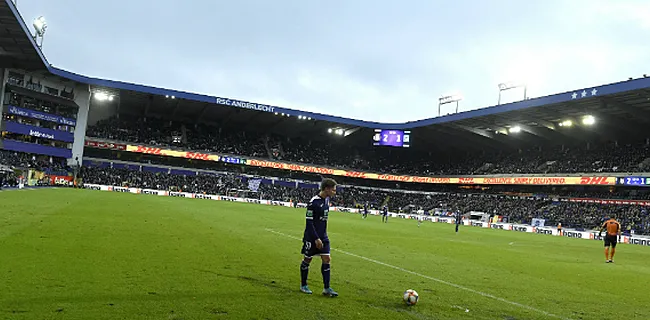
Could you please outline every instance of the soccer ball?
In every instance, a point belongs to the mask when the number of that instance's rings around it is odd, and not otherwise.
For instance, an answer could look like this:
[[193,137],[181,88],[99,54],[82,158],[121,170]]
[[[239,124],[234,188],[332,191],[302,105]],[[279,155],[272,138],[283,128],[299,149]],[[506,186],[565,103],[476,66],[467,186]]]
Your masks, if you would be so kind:
[[406,304],[410,306],[415,305],[418,301],[419,297],[418,293],[414,290],[413,289],[409,289],[405,291],[403,295],[403,299]]

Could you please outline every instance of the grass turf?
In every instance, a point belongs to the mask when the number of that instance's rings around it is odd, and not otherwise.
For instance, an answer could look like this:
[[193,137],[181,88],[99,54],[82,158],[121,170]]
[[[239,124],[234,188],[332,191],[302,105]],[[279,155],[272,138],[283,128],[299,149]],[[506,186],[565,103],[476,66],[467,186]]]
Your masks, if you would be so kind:
[[[385,225],[374,215],[363,221],[359,215],[331,212],[329,224],[330,236],[334,250],[332,254],[332,286],[341,295],[337,298],[323,298],[319,260],[313,260],[310,275],[311,296],[299,292],[300,240],[304,226],[304,210],[249,204],[65,189],[0,192],[0,319],[553,319],[546,312],[568,319],[649,319],[650,249],[641,246],[619,245],[615,264],[604,264],[602,242],[466,227],[454,235],[453,225],[425,223],[418,229],[416,221],[391,219]],[[401,301],[401,293],[410,287],[420,293],[419,305],[407,308]]]

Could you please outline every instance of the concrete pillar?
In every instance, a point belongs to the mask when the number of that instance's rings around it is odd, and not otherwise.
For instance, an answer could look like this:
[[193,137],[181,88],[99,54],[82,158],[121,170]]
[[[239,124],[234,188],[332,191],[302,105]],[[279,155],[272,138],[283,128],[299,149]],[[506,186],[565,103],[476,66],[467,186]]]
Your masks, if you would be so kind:
[[3,117],[1,116],[4,111],[4,102],[5,94],[6,84],[8,77],[8,69],[6,69],[0,68],[0,72],[2,79],[0,85],[0,125],[1,125],[3,121]]
[[68,161],[68,165],[74,167],[77,163],[82,164],[83,160],[83,155],[85,140],[90,104],[91,93],[90,90],[90,86],[86,84],[78,84],[75,89],[75,102],[79,107],[77,115],[74,137],[74,141],[72,149],[72,157]]

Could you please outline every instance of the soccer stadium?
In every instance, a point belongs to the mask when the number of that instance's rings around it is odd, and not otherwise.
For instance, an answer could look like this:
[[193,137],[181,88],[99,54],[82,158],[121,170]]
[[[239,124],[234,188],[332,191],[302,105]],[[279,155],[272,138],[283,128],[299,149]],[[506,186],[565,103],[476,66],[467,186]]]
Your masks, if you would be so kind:
[[[643,77],[404,123],[381,123],[297,110],[267,104],[89,77],[51,66],[38,45],[46,21],[36,19],[33,33],[11,0],[0,0],[0,134],[0,319],[650,319],[650,213],[650,78]],[[457,103],[457,96],[440,97],[440,105]],[[318,238],[325,225],[331,244]],[[611,244],[603,254],[603,242]]]

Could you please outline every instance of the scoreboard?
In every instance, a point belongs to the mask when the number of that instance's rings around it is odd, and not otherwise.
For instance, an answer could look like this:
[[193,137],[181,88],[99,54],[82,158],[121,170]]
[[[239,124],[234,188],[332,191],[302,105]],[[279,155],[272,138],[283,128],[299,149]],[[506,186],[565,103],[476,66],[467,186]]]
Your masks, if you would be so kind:
[[629,176],[627,177],[619,177],[618,180],[618,184],[620,185],[637,186],[650,186],[650,179],[649,177]]
[[373,136],[373,145],[378,146],[406,147],[410,147],[410,131],[397,130],[375,129],[375,132]]

